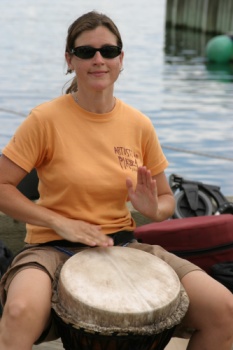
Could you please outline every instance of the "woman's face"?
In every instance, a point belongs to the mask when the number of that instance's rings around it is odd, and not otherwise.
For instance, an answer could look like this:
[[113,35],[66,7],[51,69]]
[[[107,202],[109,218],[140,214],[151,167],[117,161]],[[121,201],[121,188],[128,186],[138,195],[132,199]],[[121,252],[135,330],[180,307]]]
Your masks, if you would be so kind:
[[[84,59],[77,57],[73,54],[66,53],[66,57],[67,63],[69,68],[75,71],[77,77],[78,85],[79,90],[84,90],[88,93],[88,90],[98,91],[102,91],[109,88],[113,89],[113,84],[117,79],[119,74],[122,67],[123,56],[123,52],[118,56],[114,58],[109,59],[103,58],[98,50],[93,57],[94,58]],[[110,45],[117,46],[117,39],[113,33],[103,26],[100,26],[95,29],[83,32],[75,41],[74,47],[85,46],[90,46],[96,48],[100,48],[106,45]]]

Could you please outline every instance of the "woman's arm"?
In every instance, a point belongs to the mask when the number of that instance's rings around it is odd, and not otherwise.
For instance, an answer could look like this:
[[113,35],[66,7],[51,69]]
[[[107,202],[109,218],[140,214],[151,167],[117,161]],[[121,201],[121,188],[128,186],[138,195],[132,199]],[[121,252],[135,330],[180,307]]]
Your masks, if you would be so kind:
[[62,216],[49,209],[40,206],[30,200],[17,189],[17,186],[20,182],[28,173],[5,156],[3,154],[0,158],[0,211],[12,217],[17,220],[31,224],[50,228],[57,232],[60,236],[67,240],[75,242],[80,242],[91,246],[100,245],[105,246],[112,245],[112,240],[101,232],[101,228],[96,225],[92,225],[83,221],[70,219]]
[[138,168],[137,183],[134,190],[132,182],[129,178],[126,181],[126,185],[128,189],[129,198],[131,202],[135,209],[145,216],[155,221],[159,222],[167,219],[173,215],[175,208],[175,200],[164,172],[152,177],[150,171],[144,166]]

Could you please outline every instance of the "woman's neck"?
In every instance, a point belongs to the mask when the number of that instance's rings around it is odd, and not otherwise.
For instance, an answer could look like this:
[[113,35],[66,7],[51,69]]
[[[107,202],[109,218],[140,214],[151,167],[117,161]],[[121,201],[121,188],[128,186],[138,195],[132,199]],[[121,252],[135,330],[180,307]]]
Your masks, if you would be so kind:
[[93,113],[100,114],[111,112],[115,106],[116,100],[112,93],[107,95],[106,93],[101,92],[93,93],[92,95],[88,94],[85,94],[79,91],[72,93],[72,95],[76,103],[80,105],[80,107],[81,107],[86,110]]

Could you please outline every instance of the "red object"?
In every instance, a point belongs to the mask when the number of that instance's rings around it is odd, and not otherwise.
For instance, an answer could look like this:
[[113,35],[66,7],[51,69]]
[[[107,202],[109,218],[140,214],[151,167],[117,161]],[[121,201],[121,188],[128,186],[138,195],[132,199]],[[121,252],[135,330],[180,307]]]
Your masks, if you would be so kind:
[[158,223],[147,224],[136,228],[135,233],[136,238],[141,242],[156,245],[160,245],[168,251],[173,253],[192,262],[200,267],[208,273],[210,273],[210,269],[214,264],[222,262],[231,261],[233,262],[233,214],[224,214],[223,215],[211,216],[191,217],[180,219],[174,219]]

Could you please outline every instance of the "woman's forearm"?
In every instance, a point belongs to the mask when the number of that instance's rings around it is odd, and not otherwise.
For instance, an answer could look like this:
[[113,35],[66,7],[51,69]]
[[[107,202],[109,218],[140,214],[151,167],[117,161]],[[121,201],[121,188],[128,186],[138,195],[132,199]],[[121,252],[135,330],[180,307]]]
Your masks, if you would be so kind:
[[113,246],[113,240],[101,232],[101,227],[81,220],[73,220],[59,214],[49,209],[42,207],[31,201],[20,192],[15,186],[8,184],[0,184],[0,210],[6,214],[17,220],[34,225],[51,228],[53,230],[64,239],[74,242],[79,242],[91,246]]
[[174,214],[175,206],[175,200],[173,195],[171,194],[164,194],[158,197],[158,207],[157,212],[154,218],[151,218],[155,221],[160,222],[165,220],[169,218]]
[[53,211],[38,205],[23,195],[15,186],[8,184],[0,184],[0,211],[13,218],[16,220],[35,225],[53,228],[60,224],[57,223],[61,218],[61,216]]

